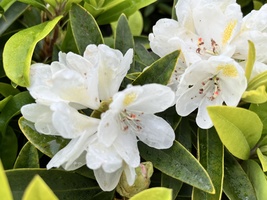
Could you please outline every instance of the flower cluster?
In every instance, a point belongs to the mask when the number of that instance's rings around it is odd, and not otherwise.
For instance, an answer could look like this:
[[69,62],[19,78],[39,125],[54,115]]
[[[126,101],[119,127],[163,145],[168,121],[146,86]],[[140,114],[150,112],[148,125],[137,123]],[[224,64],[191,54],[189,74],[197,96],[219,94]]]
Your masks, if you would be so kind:
[[256,59],[252,76],[266,70],[266,56],[264,56],[266,49],[267,35],[266,29],[267,25],[266,14],[267,5],[262,6],[260,10],[254,11],[243,17],[240,6],[233,0],[220,1],[204,0],[179,0],[176,6],[177,21],[173,19],[160,19],[153,28],[153,33],[149,34],[150,45],[153,52],[162,57],[177,49],[181,50],[182,54],[177,65],[169,84],[176,92],[176,110],[179,115],[186,116],[198,108],[196,120],[199,127],[206,129],[212,127],[212,122],[207,112],[206,107],[210,105],[220,105],[225,104],[231,106],[237,106],[243,94],[247,87],[247,80],[244,67],[248,56],[248,40],[252,41],[255,45],[256,51]]
[[[121,83],[130,67],[134,51],[130,48],[123,57],[120,51],[112,49],[105,45],[88,45],[83,56],[72,53],[59,53],[59,61],[53,62],[49,65],[39,63],[31,65],[31,86],[27,89],[37,102],[22,107],[21,112],[26,119],[34,123],[36,130],[40,133],[50,135],[58,135],[70,139],[69,144],[58,152],[48,163],[47,168],[58,167],[62,166],[66,170],[74,170],[84,165],[92,169],[101,188],[106,191],[112,190],[116,187],[123,172],[126,176],[129,185],[134,184],[136,173],[134,169],[140,165],[140,157],[136,141],[140,140],[151,147],[162,149],[171,147],[175,138],[174,132],[170,125],[163,119],[153,114],[163,111],[172,105],[175,100],[175,94],[169,87],[157,84],[149,84],[142,86],[133,86],[129,85],[126,89],[119,91]],[[97,110],[103,104],[109,104],[109,108],[102,113],[100,119],[85,114],[85,109]]]

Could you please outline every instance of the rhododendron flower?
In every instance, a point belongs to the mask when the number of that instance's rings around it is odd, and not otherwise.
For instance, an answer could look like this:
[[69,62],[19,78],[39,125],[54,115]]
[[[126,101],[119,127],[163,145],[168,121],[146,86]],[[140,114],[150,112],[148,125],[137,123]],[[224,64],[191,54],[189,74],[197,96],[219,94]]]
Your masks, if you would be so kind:
[[243,68],[236,62],[232,59],[228,57],[222,56],[216,56],[209,59],[200,61],[187,68],[185,72],[181,78],[181,82],[178,87],[177,92],[177,96],[176,109],[178,114],[182,116],[186,116],[198,108],[198,114],[197,112],[196,122],[200,128],[204,128],[205,129],[209,128],[213,125],[206,109],[207,106],[214,105],[221,105],[224,103],[230,106],[237,106],[241,98],[241,97],[247,86],[247,83]]

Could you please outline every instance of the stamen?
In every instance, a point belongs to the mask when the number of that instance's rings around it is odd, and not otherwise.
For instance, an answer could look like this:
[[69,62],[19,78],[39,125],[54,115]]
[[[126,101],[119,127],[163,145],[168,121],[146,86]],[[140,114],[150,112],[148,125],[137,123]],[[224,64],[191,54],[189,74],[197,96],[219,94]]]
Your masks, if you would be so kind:
[[142,129],[142,126],[141,126],[139,117],[144,114],[142,113],[137,114],[135,113],[130,113],[125,109],[120,113],[119,118],[121,122],[121,128],[123,131],[127,131],[131,129],[132,130],[138,132]]

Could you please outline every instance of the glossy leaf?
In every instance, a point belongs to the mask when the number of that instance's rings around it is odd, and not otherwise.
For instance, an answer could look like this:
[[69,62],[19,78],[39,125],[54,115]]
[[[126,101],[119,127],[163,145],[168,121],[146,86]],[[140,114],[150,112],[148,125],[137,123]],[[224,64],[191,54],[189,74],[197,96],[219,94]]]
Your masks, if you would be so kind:
[[252,78],[249,82],[247,87],[247,91],[254,90],[255,90],[259,87],[263,85],[267,86],[267,71],[265,71],[261,73]]
[[36,175],[27,187],[24,194],[22,198],[22,200],[30,200],[34,199],[43,200],[56,200],[58,199],[53,192],[46,184],[42,179],[40,176]]
[[0,94],[4,96],[5,97],[9,96],[10,95],[15,95],[19,93],[20,91],[17,89],[13,87],[9,84],[5,83],[0,83]]
[[12,195],[8,181],[6,176],[5,173],[4,169],[2,165],[1,160],[0,161],[0,186],[1,184],[0,191],[0,198],[2,199],[9,200],[13,200]]
[[251,104],[249,108],[249,110],[250,110],[254,112],[258,115],[261,120],[263,124],[263,133],[267,134],[267,101],[266,103],[258,104]]
[[257,155],[260,161],[262,168],[264,172],[267,172],[267,156],[265,155],[263,155],[263,154],[259,148],[258,148],[256,152],[257,152]]
[[23,105],[28,104],[34,102],[28,91],[23,92],[19,93],[9,100],[5,106],[0,114],[0,130],[3,134],[4,133],[9,122],[12,118],[20,113],[20,110]]
[[86,48],[88,44],[94,44],[98,45],[103,43],[103,38],[99,28],[95,20],[92,15],[85,10],[85,9],[80,6],[74,3],[69,13],[70,15],[70,23],[75,43],[77,47],[78,51],[79,54],[82,55]]
[[140,61],[141,62],[146,66],[148,66],[152,64],[155,60],[151,55],[151,53],[147,50],[143,44],[138,43],[136,44],[135,45],[135,52],[137,56]]
[[137,194],[131,198],[129,199],[132,200],[144,200],[148,199],[159,200],[172,200],[172,193],[171,189],[160,187],[154,187],[156,188],[151,188],[143,191]]
[[215,191],[209,176],[205,170],[202,166],[189,151],[184,148],[179,142],[175,141],[172,147],[168,149],[164,150],[160,150],[149,147],[143,143],[139,142],[139,148],[141,155],[144,159],[152,162],[155,168],[159,169],[159,170],[167,175],[186,183],[202,190],[210,193],[214,193]]
[[44,0],[17,0],[19,1],[29,5],[31,5],[42,10],[46,10],[46,6],[44,2],[42,1]]
[[164,85],[166,85],[169,81],[172,74],[176,66],[177,61],[180,53],[179,51],[175,51],[163,57],[156,61],[140,74],[133,83],[133,85],[141,85],[151,83],[158,83]]
[[12,96],[9,96],[0,101],[0,113],[4,107],[5,107],[8,102],[8,101],[12,99]]
[[28,140],[39,150],[46,155],[50,157],[51,157],[57,153],[60,149],[64,147],[68,144],[69,140],[63,138],[58,136],[51,136],[38,133],[35,129],[33,123],[28,121],[22,117],[21,117],[18,122],[21,130]]
[[222,195],[223,184],[224,170],[224,148],[214,128],[207,130],[205,130],[199,129],[198,134],[198,154],[199,160],[202,165],[207,171],[211,179],[215,189],[215,194],[212,194],[206,193],[196,188],[193,189],[193,200],[220,200]]
[[18,156],[14,165],[14,168],[39,168],[39,158],[37,149],[29,142],[27,142],[23,147],[20,152]]
[[242,165],[250,180],[254,188],[256,194],[257,200],[266,200],[267,194],[267,182],[266,177],[260,166],[253,160],[248,160],[243,163],[242,164]]
[[267,101],[267,97],[266,86],[264,85],[262,85],[257,88],[258,89],[246,91],[242,94],[242,100],[249,103],[259,104],[263,103]]
[[[25,4],[19,2],[15,2],[4,14],[4,17],[0,18],[0,35],[1,35],[13,24],[15,20],[19,18],[29,6]],[[13,1],[7,0],[11,2]]]
[[22,86],[29,86],[30,82],[29,74],[30,70],[31,60],[35,46],[41,40],[51,32],[61,18],[63,16],[59,16],[51,21],[40,24],[23,30],[15,34],[6,42],[3,53],[3,63],[6,74],[15,84]]
[[8,126],[6,130],[5,134],[2,135],[2,139],[0,141],[0,157],[2,161],[2,163],[5,169],[10,169],[12,168],[15,161],[17,155],[18,145],[17,137],[12,128]]
[[256,52],[254,44],[252,41],[248,41],[249,47],[248,53],[248,57],[246,63],[245,71],[245,75],[248,81],[250,80],[251,73],[255,62]]
[[132,34],[126,17],[124,14],[122,14],[119,19],[118,21],[115,38],[115,49],[116,49],[120,50],[124,55],[129,49],[134,47],[134,42]]
[[[239,158],[244,160],[248,159],[250,154],[250,150],[254,147],[261,137],[263,125],[260,119],[257,114],[253,112],[246,109],[234,107],[226,106],[209,106],[207,109],[216,130],[222,142],[229,151],[235,156]],[[238,140],[238,146],[236,143]]]
[[101,191],[96,181],[85,177],[75,173],[61,170],[32,169],[14,169],[12,170],[7,170],[6,172],[13,195],[15,199],[21,199],[22,196],[26,188],[36,174],[38,174],[53,191],[58,198],[67,200],[80,199],[93,199],[93,196],[97,194]]
[[161,187],[169,188],[172,189],[172,198],[173,200],[176,199],[177,196],[183,184],[183,182],[178,180],[163,173],[162,172],[161,179]]
[[228,199],[238,200],[242,200],[246,199],[253,200],[257,200],[256,195],[252,185],[247,175],[242,168],[236,159],[231,155],[227,152],[225,152],[225,166],[224,171],[225,169],[224,179],[223,190],[225,194],[230,198]]

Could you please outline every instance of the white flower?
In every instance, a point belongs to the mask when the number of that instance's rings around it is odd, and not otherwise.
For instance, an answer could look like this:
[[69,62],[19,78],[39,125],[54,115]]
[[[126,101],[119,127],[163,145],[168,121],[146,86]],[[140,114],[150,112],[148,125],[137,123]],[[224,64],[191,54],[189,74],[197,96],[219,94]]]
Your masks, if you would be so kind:
[[118,91],[122,81],[130,67],[131,62],[132,64],[133,53],[133,49],[129,49],[124,56],[119,50],[112,49],[106,45],[100,44],[99,46],[93,45],[88,45],[84,53],[84,57],[92,63],[98,66],[98,84],[99,96],[100,100],[108,100]]
[[198,62],[187,68],[185,72],[181,78],[181,82],[178,88],[177,93],[178,99],[177,97],[176,107],[177,113],[182,116],[187,116],[197,108],[198,110],[196,121],[199,127],[206,129],[211,127],[212,123],[210,118],[207,112],[206,107],[212,105],[222,105],[223,101],[226,105],[233,106],[237,106],[241,98],[241,97],[247,86],[247,83],[243,68],[236,62],[232,59],[228,57],[222,56],[214,56],[207,60],[203,60]]

